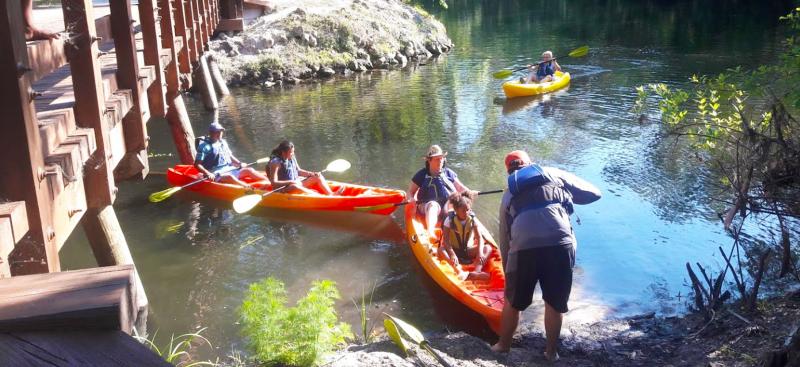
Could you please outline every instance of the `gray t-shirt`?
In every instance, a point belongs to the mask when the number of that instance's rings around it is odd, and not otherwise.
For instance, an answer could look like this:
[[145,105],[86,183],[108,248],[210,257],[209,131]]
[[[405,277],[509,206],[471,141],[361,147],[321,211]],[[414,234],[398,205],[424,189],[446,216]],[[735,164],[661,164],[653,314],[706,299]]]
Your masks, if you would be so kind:
[[[506,189],[501,202],[499,216],[499,245],[504,263],[507,258],[507,254],[531,248],[576,244],[569,215],[563,205],[552,205],[538,209],[526,210],[514,218],[515,212],[511,204],[512,194]],[[571,196],[571,201],[576,204],[588,204],[601,198],[601,192],[597,187],[571,173],[552,167],[542,167],[543,173],[564,188],[563,193],[565,197]]]

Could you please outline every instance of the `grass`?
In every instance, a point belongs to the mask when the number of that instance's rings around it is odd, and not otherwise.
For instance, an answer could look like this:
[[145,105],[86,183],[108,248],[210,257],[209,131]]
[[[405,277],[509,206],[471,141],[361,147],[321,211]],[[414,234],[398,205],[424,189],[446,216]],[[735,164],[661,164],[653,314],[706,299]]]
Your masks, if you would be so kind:
[[154,352],[167,362],[178,367],[207,366],[217,366],[219,363],[208,361],[193,361],[189,352],[195,344],[195,340],[199,340],[213,349],[211,342],[200,334],[206,329],[204,327],[196,332],[183,334],[177,337],[173,334],[170,338],[169,344],[160,348],[154,343],[157,332],[153,335],[152,340],[142,336],[139,336],[134,328],[134,337],[140,342],[148,346]]
[[369,318],[368,310],[372,307],[376,283],[373,283],[372,289],[369,295],[369,300],[367,301],[365,289],[362,288],[361,299],[360,306],[354,298],[352,301],[354,305],[359,312],[362,337],[364,344],[368,344],[372,341],[373,337],[374,322]]

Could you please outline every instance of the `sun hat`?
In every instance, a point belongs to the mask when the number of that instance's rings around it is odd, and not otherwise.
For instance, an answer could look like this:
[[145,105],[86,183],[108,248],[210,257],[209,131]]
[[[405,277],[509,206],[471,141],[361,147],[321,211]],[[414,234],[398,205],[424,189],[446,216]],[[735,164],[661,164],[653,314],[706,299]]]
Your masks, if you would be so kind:
[[428,152],[424,158],[428,159],[439,156],[446,156],[448,152],[443,152],[442,148],[438,145],[431,145],[429,149],[428,148]]
[[220,123],[215,121],[210,124],[208,130],[210,132],[215,132],[224,131],[225,129]]

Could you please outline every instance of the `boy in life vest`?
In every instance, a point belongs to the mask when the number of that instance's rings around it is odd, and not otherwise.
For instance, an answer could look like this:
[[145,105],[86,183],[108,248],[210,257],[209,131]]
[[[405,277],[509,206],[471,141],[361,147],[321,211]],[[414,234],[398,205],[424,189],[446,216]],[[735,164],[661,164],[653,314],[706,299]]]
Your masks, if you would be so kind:
[[550,82],[554,80],[554,75],[556,71],[561,71],[561,67],[553,57],[552,51],[545,51],[542,55],[542,60],[540,63],[533,65],[527,65],[530,72],[528,77],[520,80],[520,84],[531,83],[539,83]]
[[[439,256],[449,262],[459,276],[461,280],[469,279],[474,280],[488,280],[490,275],[482,270],[493,249],[483,241],[481,224],[471,209],[475,194],[469,190],[464,192],[451,194],[448,200],[454,211],[449,212],[445,218],[442,227],[442,239],[437,251]],[[475,263],[474,270],[469,272],[463,271],[460,267],[461,263],[469,264]]]

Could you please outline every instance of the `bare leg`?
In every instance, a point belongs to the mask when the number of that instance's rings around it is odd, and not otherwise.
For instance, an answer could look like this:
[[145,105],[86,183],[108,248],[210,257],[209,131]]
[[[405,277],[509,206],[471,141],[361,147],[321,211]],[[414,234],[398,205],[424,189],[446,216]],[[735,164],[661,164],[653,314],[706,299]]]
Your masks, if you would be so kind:
[[441,212],[441,208],[439,204],[435,201],[431,201],[425,204],[425,215],[426,223],[429,235],[432,240],[436,238],[435,231],[439,216]]
[[240,180],[236,177],[234,175],[228,174],[223,174],[223,175],[219,180],[220,183],[227,183],[239,185],[250,189],[250,185]]
[[36,28],[33,24],[32,16],[33,6],[33,0],[22,0],[23,16],[23,20],[25,25],[25,29],[24,31],[26,40],[30,41],[37,40],[58,39],[60,34],[46,31]]
[[249,167],[248,167],[240,169],[239,178],[243,179],[248,177],[255,181],[261,181],[268,180],[268,178],[264,175],[253,169]]
[[510,349],[512,339],[518,325],[520,311],[515,310],[507,298],[502,311],[501,322],[501,332],[499,341],[490,348],[494,352],[508,352]]
[[557,352],[558,348],[558,344],[563,317],[563,314],[557,311],[546,302],[545,303],[545,312],[544,319],[546,338],[546,344],[545,355],[548,360],[553,361],[558,358]]

